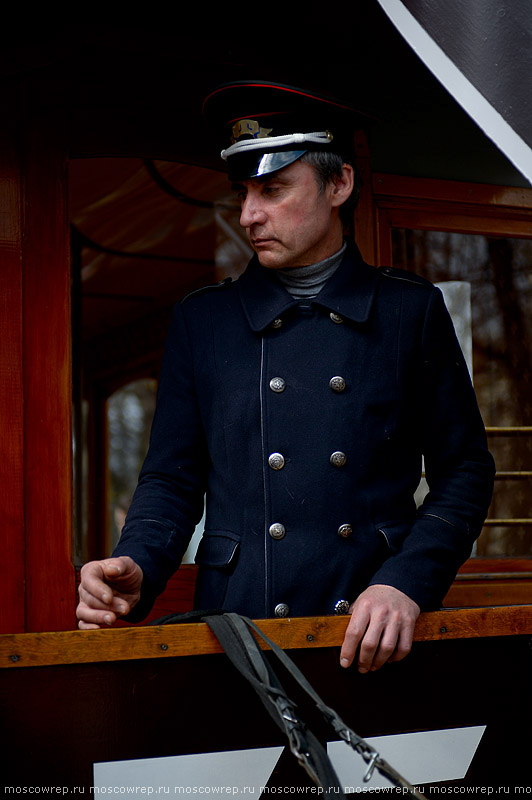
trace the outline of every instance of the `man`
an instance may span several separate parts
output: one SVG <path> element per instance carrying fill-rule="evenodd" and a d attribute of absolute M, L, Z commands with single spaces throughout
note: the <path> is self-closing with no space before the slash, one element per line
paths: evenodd
<path fill-rule="evenodd" d="M 164 357 L 150 447 L 115 556 L 83 567 L 78 614 L 80 628 L 96 628 L 132 611 L 131 619 L 142 619 L 179 564 L 207 497 L 206 527 L 196 559 L 200 566 L 195 601 L 198 608 L 223 608 L 256 617 L 351 613 L 339 661 L 345 668 L 355 660 L 363 673 L 404 657 L 410 651 L 415 621 L 421 609 L 437 608 L 480 531 L 492 496 L 493 466 L 468 373 L 439 289 L 409 273 L 366 266 L 353 243 L 344 242 L 342 216 L 352 197 L 355 177 L 348 153 L 355 113 L 340 103 L 288 86 L 240 82 L 219 88 L 206 100 L 206 117 L 228 124 L 234 142 L 222 153 L 241 202 L 241 221 L 256 255 L 241 279 L 192 294 L 176 307 Z M 413 498 L 421 473 L 423 454 L 430 493 L 417 511 Z"/>

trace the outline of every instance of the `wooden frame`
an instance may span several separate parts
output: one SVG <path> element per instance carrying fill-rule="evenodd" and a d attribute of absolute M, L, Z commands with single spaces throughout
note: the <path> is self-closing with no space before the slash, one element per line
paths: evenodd
<path fill-rule="evenodd" d="M 375 212 L 375 264 L 391 266 L 391 227 L 399 227 L 525 238 L 532 238 L 532 190 L 448 181 L 411 178 L 375 173 L 372 178 L 373 197 Z"/>
<path fill-rule="evenodd" d="M 0 668 L 14 668 L 121 660 L 215 654 L 223 652 L 221 645 L 205 623 L 190 623 L 185 625 L 157 625 L 150 627 L 130 628 L 6 635 L 0 637 Z M 450 610 L 422 613 L 416 624 L 414 641 L 418 642 L 507 636 L 532 634 L 532 606 Z M 346 616 L 317 617 L 257 620 L 258 625 L 265 634 L 284 649 L 309 649 L 341 646 L 348 620 Z M 267 645 L 259 640 L 262 649 L 267 649 Z"/>
<path fill-rule="evenodd" d="M 64 629 L 74 626 L 72 601 L 76 587 L 72 555 L 71 333 L 69 247 L 67 197 L 67 148 L 62 136 L 62 119 L 41 114 L 26 120 L 23 138 L 18 133 L 18 126 L 25 113 L 23 92 L 17 87 L 16 97 L 4 97 L 9 110 L 4 117 L 13 123 L 3 127 L 0 168 L 3 187 L 0 244 L 4 290 L 2 302 L 0 371 L 2 379 L 0 416 L 3 450 L 1 483 L 2 507 L 6 512 L 0 528 L 3 571 L 3 609 L 1 629 L 7 631 Z M 43 214 L 43 209 L 51 209 L 53 213 Z"/>

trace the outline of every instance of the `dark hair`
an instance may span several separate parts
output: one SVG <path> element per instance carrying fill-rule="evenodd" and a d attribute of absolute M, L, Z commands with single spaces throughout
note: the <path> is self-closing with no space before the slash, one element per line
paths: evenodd
<path fill-rule="evenodd" d="M 359 177 L 352 158 L 343 156 L 338 153 L 323 151 L 313 151 L 309 150 L 301 157 L 301 161 L 307 163 L 314 168 L 320 194 L 324 192 L 327 185 L 337 177 L 341 177 L 344 163 L 350 164 L 354 169 L 354 186 L 351 195 L 340 208 L 340 217 L 344 225 L 349 226 L 352 222 L 352 217 L 359 198 L 360 188 Z"/>

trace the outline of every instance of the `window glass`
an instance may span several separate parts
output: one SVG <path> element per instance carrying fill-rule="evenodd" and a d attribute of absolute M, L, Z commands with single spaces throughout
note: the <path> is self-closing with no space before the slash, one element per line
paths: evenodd
<path fill-rule="evenodd" d="M 156 381 L 152 379 L 141 379 L 128 384 L 112 394 L 107 403 L 109 492 L 108 497 L 109 528 L 112 548 L 116 545 L 136 486 L 138 475 L 148 448 L 150 428 L 155 408 L 156 388 Z"/>
<path fill-rule="evenodd" d="M 470 284 L 473 380 L 483 418 L 488 430 L 490 448 L 495 458 L 498 472 L 490 517 L 477 544 L 476 554 L 489 557 L 508 556 L 526 556 L 532 554 L 532 516 L 530 502 L 532 484 L 532 241 L 527 239 L 491 238 L 482 235 L 392 228 L 393 265 L 413 271 L 435 282 L 455 281 Z"/>

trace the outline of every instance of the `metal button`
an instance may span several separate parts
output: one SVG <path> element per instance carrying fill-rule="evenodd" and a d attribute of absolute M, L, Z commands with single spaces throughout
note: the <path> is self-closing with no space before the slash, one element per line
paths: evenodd
<path fill-rule="evenodd" d="M 269 385 L 271 390 L 277 393 L 280 393 L 284 391 L 286 387 L 286 383 L 284 379 L 280 377 L 275 377 L 270 380 Z"/>
<path fill-rule="evenodd" d="M 330 462 L 333 466 L 338 467 L 343 467 L 345 464 L 347 459 L 345 454 L 341 451 L 336 451 L 331 454 L 330 458 Z"/>
<path fill-rule="evenodd" d="M 279 470 L 283 468 L 285 464 L 285 460 L 282 454 L 277 452 L 273 452 L 268 458 L 268 463 L 271 468 L 275 470 Z"/>
<path fill-rule="evenodd" d="M 330 312 L 330 318 L 334 323 L 339 324 L 343 323 L 343 318 L 339 315 L 334 312 Z"/>
<path fill-rule="evenodd" d="M 334 613 L 338 615 L 347 614 L 349 611 L 350 604 L 349 601 L 343 599 L 336 602 L 334 608 Z"/>
<path fill-rule="evenodd" d="M 277 329 L 281 327 L 282 325 L 282 319 L 280 318 L 275 318 L 271 324 L 272 328 Z"/>
<path fill-rule="evenodd" d="M 344 378 L 340 376 L 333 376 L 329 382 L 329 385 L 332 390 L 338 393 L 343 392 L 346 387 L 346 383 Z"/>
<path fill-rule="evenodd" d="M 269 528 L 269 535 L 274 539 L 279 540 L 283 538 L 286 534 L 286 530 L 284 526 L 280 523 L 273 523 Z"/>
<path fill-rule="evenodd" d="M 284 603 L 280 603 L 275 606 L 274 612 L 276 617 L 287 617 L 289 613 L 289 607 Z"/>
<path fill-rule="evenodd" d="M 351 525 L 346 523 L 339 526 L 338 531 L 338 535 L 343 538 L 347 538 L 352 535 L 353 529 Z"/>

